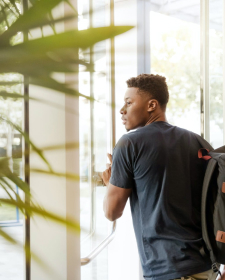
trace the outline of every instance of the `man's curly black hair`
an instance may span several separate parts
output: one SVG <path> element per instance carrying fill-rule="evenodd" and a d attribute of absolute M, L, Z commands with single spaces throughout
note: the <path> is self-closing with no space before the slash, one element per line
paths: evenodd
<path fill-rule="evenodd" d="M 150 74 L 141 74 L 136 77 L 131 78 L 126 81 L 128 88 L 132 87 L 139 88 L 138 92 L 143 93 L 149 94 L 150 97 L 157 100 L 161 106 L 165 108 L 167 103 L 168 103 L 169 98 L 169 94 L 168 89 L 166 82 L 166 78 L 162 76 L 158 75 Z"/>

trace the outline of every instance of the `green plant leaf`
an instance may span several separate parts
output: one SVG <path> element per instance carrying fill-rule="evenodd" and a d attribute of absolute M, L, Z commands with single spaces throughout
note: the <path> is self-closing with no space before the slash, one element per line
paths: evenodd
<path fill-rule="evenodd" d="M 1 226 L 0 229 L 0 234 L 3 238 L 4 236 L 4 240 L 5 239 L 9 242 L 13 244 L 17 244 L 17 241 L 4 231 L 1 229 Z"/>
<path fill-rule="evenodd" d="M 29 196 L 30 196 L 29 188 L 27 184 L 19 178 L 18 177 L 18 176 L 13 173 L 12 172 L 9 167 L 9 159 L 7 158 L 0 158 L 0 180 L 6 184 L 8 184 L 4 177 L 8 178 L 10 180 L 22 190 Z"/>
<path fill-rule="evenodd" d="M 94 71 L 94 64 L 89 63 L 83 60 L 75 58 L 75 53 L 67 50 L 62 52 L 58 51 L 45 53 L 36 53 L 34 56 L 31 52 L 27 52 L 24 50 L 18 54 L 17 49 L 13 46 L 6 48 L 2 48 L 0 54 L 0 62 L 1 60 L 0 69 L 0 73 L 15 73 L 19 72 L 24 74 L 25 73 L 35 73 L 40 76 L 43 71 L 48 72 L 78 72 L 78 65 L 82 65 L 86 67 L 86 71 Z"/>
<path fill-rule="evenodd" d="M 15 0 L 9 0 L 9 1 L 11 4 L 15 9 L 18 15 L 20 15 L 20 12 L 15 2 Z"/>
<path fill-rule="evenodd" d="M 0 120 L 2 120 L 9 124 L 13 127 L 19 132 L 21 133 L 21 134 L 24 138 L 24 139 L 31 147 L 40 157 L 46 164 L 51 172 L 52 171 L 53 171 L 50 164 L 49 163 L 43 154 L 43 152 L 30 140 L 28 135 L 26 134 L 28 133 L 23 132 L 21 128 L 17 125 L 12 122 L 6 117 L 0 116 Z"/>
<path fill-rule="evenodd" d="M 57 34 L 54 24 L 50 23 L 52 24 L 48 24 L 50 25 L 52 29 L 54 34 Z M 55 20 L 54 19 L 51 12 L 49 12 L 48 17 L 49 15 L 50 21 L 51 21 Z"/>
<path fill-rule="evenodd" d="M 23 208 L 30 215 L 34 213 L 38 215 L 52 220 L 56 222 L 58 222 L 69 227 L 77 232 L 80 232 L 80 227 L 78 223 L 72 219 L 65 219 L 65 218 L 50 212 L 45 210 L 38 206 L 31 205 L 25 202 L 20 202 L 15 200 L 7 199 L 0 198 L 0 202 L 2 203 L 6 203 L 7 204 L 12 205 Z"/>
<path fill-rule="evenodd" d="M 76 174 L 70 173 L 64 173 L 52 171 L 45 170 L 32 168 L 27 170 L 29 172 L 39 173 L 42 174 L 51 175 L 59 177 L 63 177 L 68 179 L 78 181 L 80 180 L 80 176 Z"/>
<path fill-rule="evenodd" d="M 52 18 L 51 19 L 47 18 L 39 19 L 39 21 L 32 24 L 29 23 L 29 29 L 40 28 L 41 28 L 48 25 L 51 26 L 55 24 L 60 22 L 64 22 L 69 20 L 74 19 L 75 15 L 73 14 L 69 15 L 63 17 L 60 17 L 56 19 Z M 21 30 L 22 31 L 28 30 L 26 29 L 28 28 Z"/>
<path fill-rule="evenodd" d="M 5 185 L 1 183 L 1 179 L 0 181 L 0 185 L 8 195 L 11 200 L 15 200 L 14 199 L 9 192 L 7 188 L 8 187 L 14 194 L 15 195 L 17 200 L 21 202 L 22 202 L 22 201 L 19 196 L 11 186 L 9 188 L 9 184 L 8 183 L 7 187 Z M 24 209 L 23 208 L 19 208 L 24 215 L 25 215 Z"/>
<path fill-rule="evenodd" d="M 112 38 L 130 30 L 134 27 L 132 26 L 108 26 L 106 27 L 90 28 L 86 30 L 72 30 L 68 31 L 58 34 L 32 40 L 19 44 L 12 47 L 19 53 L 28 52 L 31 54 L 36 55 L 38 54 L 65 48 L 72 48 L 76 49 L 81 48 L 85 49 L 101 41 Z"/>
<path fill-rule="evenodd" d="M 23 75 L 36 76 L 50 76 L 53 72 L 68 73 L 78 73 L 78 66 L 81 65 L 85 66 L 85 71 L 92 72 L 94 71 L 94 65 L 78 59 L 68 58 L 60 58 L 58 55 L 58 59 L 62 61 L 56 61 L 52 59 L 45 55 L 37 57 L 33 57 L 26 54 L 25 57 L 20 56 L 19 58 L 16 52 L 12 50 L 10 58 L 6 61 L 1 60 L 0 69 L 0 73 L 13 73 L 17 72 Z M 1 53 L 0 55 L 0 61 L 1 59 Z"/>
<path fill-rule="evenodd" d="M 9 159 L 5 157 L 4 158 L 0 158 L 0 178 L 1 176 L 5 177 L 4 176 L 6 177 L 10 175 L 12 173 L 9 167 L 9 163 L 8 165 Z"/>
<path fill-rule="evenodd" d="M 0 67 L 0 72 L 9 73 L 13 72 L 17 72 L 24 75 L 35 75 L 42 76 L 49 75 L 54 72 L 69 73 L 74 73 L 75 71 L 75 65 L 71 65 L 64 63 L 59 63 L 52 61 L 51 62 L 47 64 L 47 63 L 43 61 L 40 61 L 36 63 L 26 63 L 21 62 L 21 63 L 8 64 L 8 66 L 6 66 L 2 64 Z M 37 65 L 34 68 L 33 65 Z"/>
<path fill-rule="evenodd" d="M 64 61 L 60 62 L 56 62 L 50 59 L 46 59 L 46 61 L 45 61 L 41 59 L 37 60 L 34 60 L 30 62 L 25 62 L 21 61 L 12 63 L 10 60 L 7 66 L 3 62 L 0 66 L 0 73 L 4 71 L 4 73 L 8 73 L 17 72 L 24 75 L 37 76 L 44 76 L 49 75 L 54 72 L 67 73 L 74 73 L 78 72 L 77 67 L 78 69 L 77 65 L 83 65 L 86 67 L 85 71 L 92 72 L 93 72 L 93 66 L 81 61 L 73 62 L 66 62 Z M 37 67 L 33 67 L 34 64 Z"/>
<path fill-rule="evenodd" d="M 68 31 L 63 33 L 42 38 L 35 39 L 30 41 L 18 44 L 14 46 L 3 47 L 1 48 L 0 57 L 1 64 L 7 69 L 7 67 L 15 65 L 15 63 L 19 61 L 20 63 L 27 62 L 31 59 L 42 59 L 46 58 L 46 54 L 49 52 L 53 53 L 60 50 L 68 52 L 68 48 L 76 49 L 81 48 L 87 48 L 100 41 L 111 38 L 115 36 L 123 33 L 133 28 L 129 26 L 109 26 L 107 27 L 93 28 L 86 30 L 77 31 L 77 30 Z M 69 56 L 73 59 L 74 52 Z M 59 55 L 59 52 L 55 54 Z M 22 68 L 20 64 L 21 70 L 24 68 Z M 1 35 L 0 38 L 1 41 Z"/>
<path fill-rule="evenodd" d="M 21 200 L 20 196 L 17 194 L 15 190 L 5 178 L 1 177 L 0 178 L 1 185 L 5 184 L 7 187 L 8 188 L 14 193 L 18 200 Z M 27 190 L 25 190 L 25 193 L 28 194 L 28 195 L 31 199 L 31 195 L 29 191 Z M 19 180 L 22 181 L 24 183 L 21 179 Z"/>
<path fill-rule="evenodd" d="M 18 99 L 33 100 L 37 101 L 37 99 L 33 98 L 23 95 L 15 93 L 11 93 L 4 91 L 0 91 L 0 96 L 2 96 L 4 98 L 9 98 Z"/>
<path fill-rule="evenodd" d="M 11 195 L 7 188 L 6 188 L 4 184 L 1 183 L 1 179 L 0 181 L 0 185 L 4 190 L 6 192 L 10 199 L 14 199 Z M 13 189 L 11 188 L 10 188 L 11 190 Z M 15 191 L 14 194 L 16 194 Z"/>
<path fill-rule="evenodd" d="M 94 101 L 94 98 L 90 97 L 80 93 L 76 90 L 71 88 L 68 88 L 65 84 L 61 83 L 60 83 L 49 77 L 30 77 L 30 79 L 29 79 L 31 84 L 47 88 L 70 95 L 75 97 L 79 97 L 80 96 L 92 101 Z"/>
<path fill-rule="evenodd" d="M 7 19 L 7 15 L 6 10 L 5 12 L 6 7 L 1 5 L 1 10 L 3 17 L 4 20 L 8 28 L 9 28 L 9 24 Z"/>
<path fill-rule="evenodd" d="M 31 196 L 30 193 L 29 187 L 26 182 L 25 182 L 19 178 L 18 177 L 16 174 L 12 173 L 9 176 L 8 174 L 8 178 L 13 182 L 29 197 Z"/>
<path fill-rule="evenodd" d="M 29 24 L 29 30 L 32 29 L 39 28 L 43 28 L 43 27 L 48 25 L 51 26 L 57 23 L 61 22 L 65 22 L 71 20 L 75 18 L 75 16 L 74 14 L 70 14 L 63 17 L 60 17 L 56 19 L 50 19 L 46 17 L 42 19 L 41 20 L 41 17 L 39 21 L 32 24 Z M 0 23 L 5 20 L 5 17 L 2 15 L 0 15 Z M 20 31 L 23 32 L 27 31 L 27 29 L 28 29 L 27 27 Z M 8 15 L 7 11 L 5 11 L 7 15 Z"/>
<path fill-rule="evenodd" d="M 0 236 L 1 236 L 5 239 L 12 244 L 13 244 L 19 247 L 24 249 L 26 255 L 27 255 L 31 256 L 33 260 L 34 260 L 41 265 L 41 267 L 46 269 L 49 270 L 49 268 L 37 255 L 32 252 L 30 252 L 30 248 L 26 245 L 23 245 L 21 244 L 15 239 L 10 235 L 0 228 Z"/>
<path fill-rule="evenodd" d="M 63 149 L 75 149 L 79 148 L 79 142 L 70 142 L 72 143 L 68 143 L 60 145 L 54 145 L 43 147 L 40 149 L 43 151 L 49 151 Z"/>
<path fill-rule="evenodd" d="M 1 1 L 3 2 L 5 7 L 8 8 L 9 11 L 13 14 L 15 14 L 13 15 L 17 17 L 15 18 L 18 18 L 20 14 L 20 13 L 17 12 L 16 14 L 12 9 L 9 4 L 8 4 L 3 0 Z M 16 3 L 12 4 L 14 2 L 11 0 L 9 0 L 13 7 L 15 8 L 16 6 L 16 11 L 18 11 L 18 9 L 15 4 Z"/>
<path fill-rule="evenodd" d="M 19 84 L 22 84 L 22 81 L 0 81 L 0 86 L 11 86 Z"/>
<path fill-rule="evenodd" d="M 32 7 L 28 10 L 22 15 L 12 24 L 8 30 L 3 33 L 0 37 L 0 44 L 4 45 L 8 45 L 9 41 L 9 39 L 13 36 L 17 34 L 15 33 L 22 31 L 29 30 L 29 25 L 34 25 L 41 21 L 41 20 L 46 19 L 46 15 L 51 12 L 51 10 L 55 7 L 61 2 L 64 0 L 47 0 L 49 1 L 44 0 L 40 0 L 35 2 Z"/>
<path fill-rule="evenodd" d="M 77 17 L 78 17 L 78 15 L 77 11 L 69 0 L 65 0 L 65 1 L 71 8 L 74 12 Z"/>

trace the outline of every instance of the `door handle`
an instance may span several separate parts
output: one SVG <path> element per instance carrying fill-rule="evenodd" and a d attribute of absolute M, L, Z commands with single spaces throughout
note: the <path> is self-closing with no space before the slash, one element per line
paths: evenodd
<path fill-rule="evenodd" d="M 106 246 L 114 239 L 115 235 L 116 225 L 116 221 L 114 221 L 112 226 L 112 230 L 109 236 L 104 239 L 100 245 L 99 245 L 87 256 L 83 258 L 81 258 L 81 266 L 83 266 L 91 262 Z"/>
<path fill-rule="evenodd" d="M 81 266 L 83 266 L 91 262 L 106 246 L 114 239 L 115 235 L 116 225 L 116 221 L 114 221 L 112 225 L 112 229 L 110 235 L 108 236 L 87 256 L 83 258 L 81 258 Z M 94 188 L 94 189 L 98 186 L 102 186 L 104 183 L 100 175 L 100 172 L 95 172 L 95 174 L 93 177 L 94 183 L 95 181 Z M 94 206 L 95 200 L 95 194 L 93 189 L 92 198 L 92 202 Z M 94 234 L 94 227 L 93 229 L 92 228 Z M 94 222 L 93 224 L 95 224 Z"/>
<path fill-rule="evenodd" d="M 90 237 L 95 233 L 95 209 L 96 197 L 95 199 L 96 192 L 96 188 L 99 187 L 103 187 L 105 186 L 103 181 L 101 177 L 101 172 L 94 172 L 92 183 L 91 196 L 91 212 L 92 216 L 90 224 L 90 230 L 89 234 L 85 237 L 85 240 Z M 83 239 L 82 243 L 84 241 Z"/>

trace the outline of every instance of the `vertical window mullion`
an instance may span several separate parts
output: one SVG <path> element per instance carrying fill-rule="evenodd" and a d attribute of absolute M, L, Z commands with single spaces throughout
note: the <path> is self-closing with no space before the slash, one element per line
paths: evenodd
<path fill-rule="evenodd" d="M 95 219 L 96 221 L 95 212 L 95 189 L 96 191 L 95 185 L 95 181 L 93 180 L 94 176 L 95 169 L 95 165 L 94 144 L 94 95 L 94 82 L 93 71 L 91 71 L 90 74 L 90 96 L 93 100 L 90 100 L 90 154 L 91 158 L 90 159 L 90 173 L 91 193 L 91 228 L 90 232 L 94 233 L 95 229 Z M 93 0 L 89 0 L 89 28 L 93 28 Z M 93 60 L 94 50 L 94 46 L 90 47 L 90 64 L 93 65 L 94 59 Z"/>
<path fill-rule="evenodd" d="M 111 88 L 110 92 L 111 94 L 110 98 L 111 102 L 111 131 L 110 135 L 111 139 L 110 138 L 111 146 L 111 150 L 116 144 L 116 131 L 115 122 L 116 124 L 115 105 L 115 40 L 116 39 L 112 38 L 110 40 L 110 82 Z M 114 0 L 110 0 L 110 25 L 113 26 L 114 24 Z"/>
<path fill-rule="evenodd" d="M 200 104 L 201 120 L 201 135 L 208 141 L 210 141 L 210 136 L 209 113 L 209 60 L 209 0 L 201 0 L 201 55 L 201 68 L 200 73 L 201 71 L 200 79 L 201 79 L 200 83 L 201 87 L 201 100 Z"/>
<path fill-rule="evenodd" d="M 137 74 L 148 73 L 150 73 L 150 67 L 151 69 L 150 60 L 150 2 L 145 0 L 143 1 L 137 1 Z"/>
<path fill-rule="evenodd" d="M 24 177 L 25 175 L 25 181 L 29 187 L 30 185 L 30 176 L 29 172 L 25 171 L 30 169 L 30 151 L 29 142 L 28 144 L 25 140 L 24 143 L 24 151 L 25 149 L 24 161 L 25 169 L 24 167 L 25 172 Z M 30 250 L 30 219 L 29 215 L 25 211 L 25 244 L 26 250 Z M 29 99 L 25 98 L 27 99 L 24 99 L 24 131 L 29 137 Z M 31 258 L 30 253 L 26 253 L 25 256 L 25 278 L 26 280 L 30 280 L 31 278 Z M 27 76 L 24 76 L 24 95 L 29 98 L 29 81 Z M 28 10 L 28 0 L 24 0 L 22 1 L 23 13 Z M 24 31 L 23 34 L 23 39 L 24 41 L 28 41 L 28 31 Z M 27 204 L 30 204 L 30 200 L 29 196 L 25 193 L 25 200 Z"/>
<path fill-rule="evenodd" d="M 223 0 L 223 100 L 222 98 L 223 102 L 223 144 L 225 144 L 225 124 L 224 126 L 225 120 L 225 0 Z"/>

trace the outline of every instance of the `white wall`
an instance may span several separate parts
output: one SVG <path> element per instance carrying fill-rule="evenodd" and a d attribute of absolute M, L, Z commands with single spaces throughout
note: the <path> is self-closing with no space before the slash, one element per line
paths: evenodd
<path fill-rule="evenodd" d="M 76 280 L 80 279 L 80 247 L 79 234 L 75 234 L 65 227 L 48 220 L 39 217 L 31 218 L 31 228 L 30 232 L 31 238 L 31 250 L 44 262 L 45 266 L 40 265 L 32 257 L 31 266 L 31 280 L 55 280 L 59 279 L 64 280 Z M 69 142 L 78 142 L 79 138 L 78 115 L 69 113 L 68 110 L 63 110 L 63 108 L 71 108 L 78 111 L 78 100 L 53 91 L 34 86 L 30 86 L 30 95 L 48 102 L 53 102 L 60 105 L 62 109 L 56 108 L 47 104 L 34 101 L 30 101 L 30 114 L 29 119 L 30 133 L 30 137 L 37 146 L 42 147 L 54 145 L 64 145 Z M 79 223 L 79 182 L 70 181 L 62 178 L 34 173 L 31 173 L 30 180 L 31 193 L 36 201 L 47 210 L 51 211 L 64 217 L 75 218 Z M 79 174 L 79 149 L 69 150 L 64 149 L 51 151 L 45 153 L 46 156 L 54 170 L 60 172 L 67 172 Z M 30 158 L 31 168 L 46 168 L 42 161 L 33 152 Z M 65 6 L 61 5 L 54 13 L 63 14 Z M 64 81 L 64 75 L 58 77 Z M 71 79 L 77 79 L 74 75 Z M 64 28 L 62 25 L 58 28 Z"/>
<path fill-rule="evenodd" d="M 65 227 L 44 219 L 35 217 L 35 219 L 31 219 L 31 250 L 37 254 L 52 271 L 47 271 L 33 260 L 31 264 L 31 280 L 40 279 L 45 280 L 56 279 L 79 279 L 80 262 L 79 241 L 79 235 L 70 232 Z M 77 117 L 69 116 L 62 110 L 46 105 L 32 101 L 30 104 L 30 136 L 34 143 L 41 147 L 53 145 L 61 145 L 67 142 L 78 142 L 79 140 Z M 58 214 L 64 217 L 69 216 L 79 221 L 79 183 L 61 178 L 39 174 L 31 173 L 30 184 L 32 194 L 39 204 L 48 210 Z M 54 170 L 60 172 L 71 172 L 79 174 L 79 157 L 78 150 L 67 150 L 63 149 L 58 151 L 50 151 L 45 154 Z M 56 93 L 32 86 L 30 89 L 31 95 L 52 102 L 65 106 L 76 107 L 77 100 L 63 96 L 63 94 Z M 36 155 L 31 154 L 31 167 L 47 169 L 41 161 Z"/>
<path fill-rule="evenodd" d="M 66 228 L 63 227 L 44 219 L 35 217 L 35 219 L 31 219 L 31 250 L 35 252 L 44 262 L 54 270 L 55 276 L 51 271 L 47 272 L 34 261 L 32 259 L 31 268 L 31 280 L 42 279 L 66 279 Z M 30 137 L 39 148 L 50 145 L 65 144 L 65 116 L 64 112 L 46 105 L 32 101 L 30 104 Z M 31 173 L 30 182 L 31 193 L 38 203 L 46 209 L 66 217 L 66 181 L 64 178 L 50 177 L 46 175 Z M 54 102 L 61 104 L 65 104 L 65 96 L 37 87 L 31 86 L 30 91 L 31 96 L 44 99 L 49 101 L 54 100 Z M 65 172 L 66 159 L 64 150 L 45 153 L 47 157 L 54 169 L 61 172 Z M 31 154 L 31 168 L 47 168 L 36 155 Z"/>

